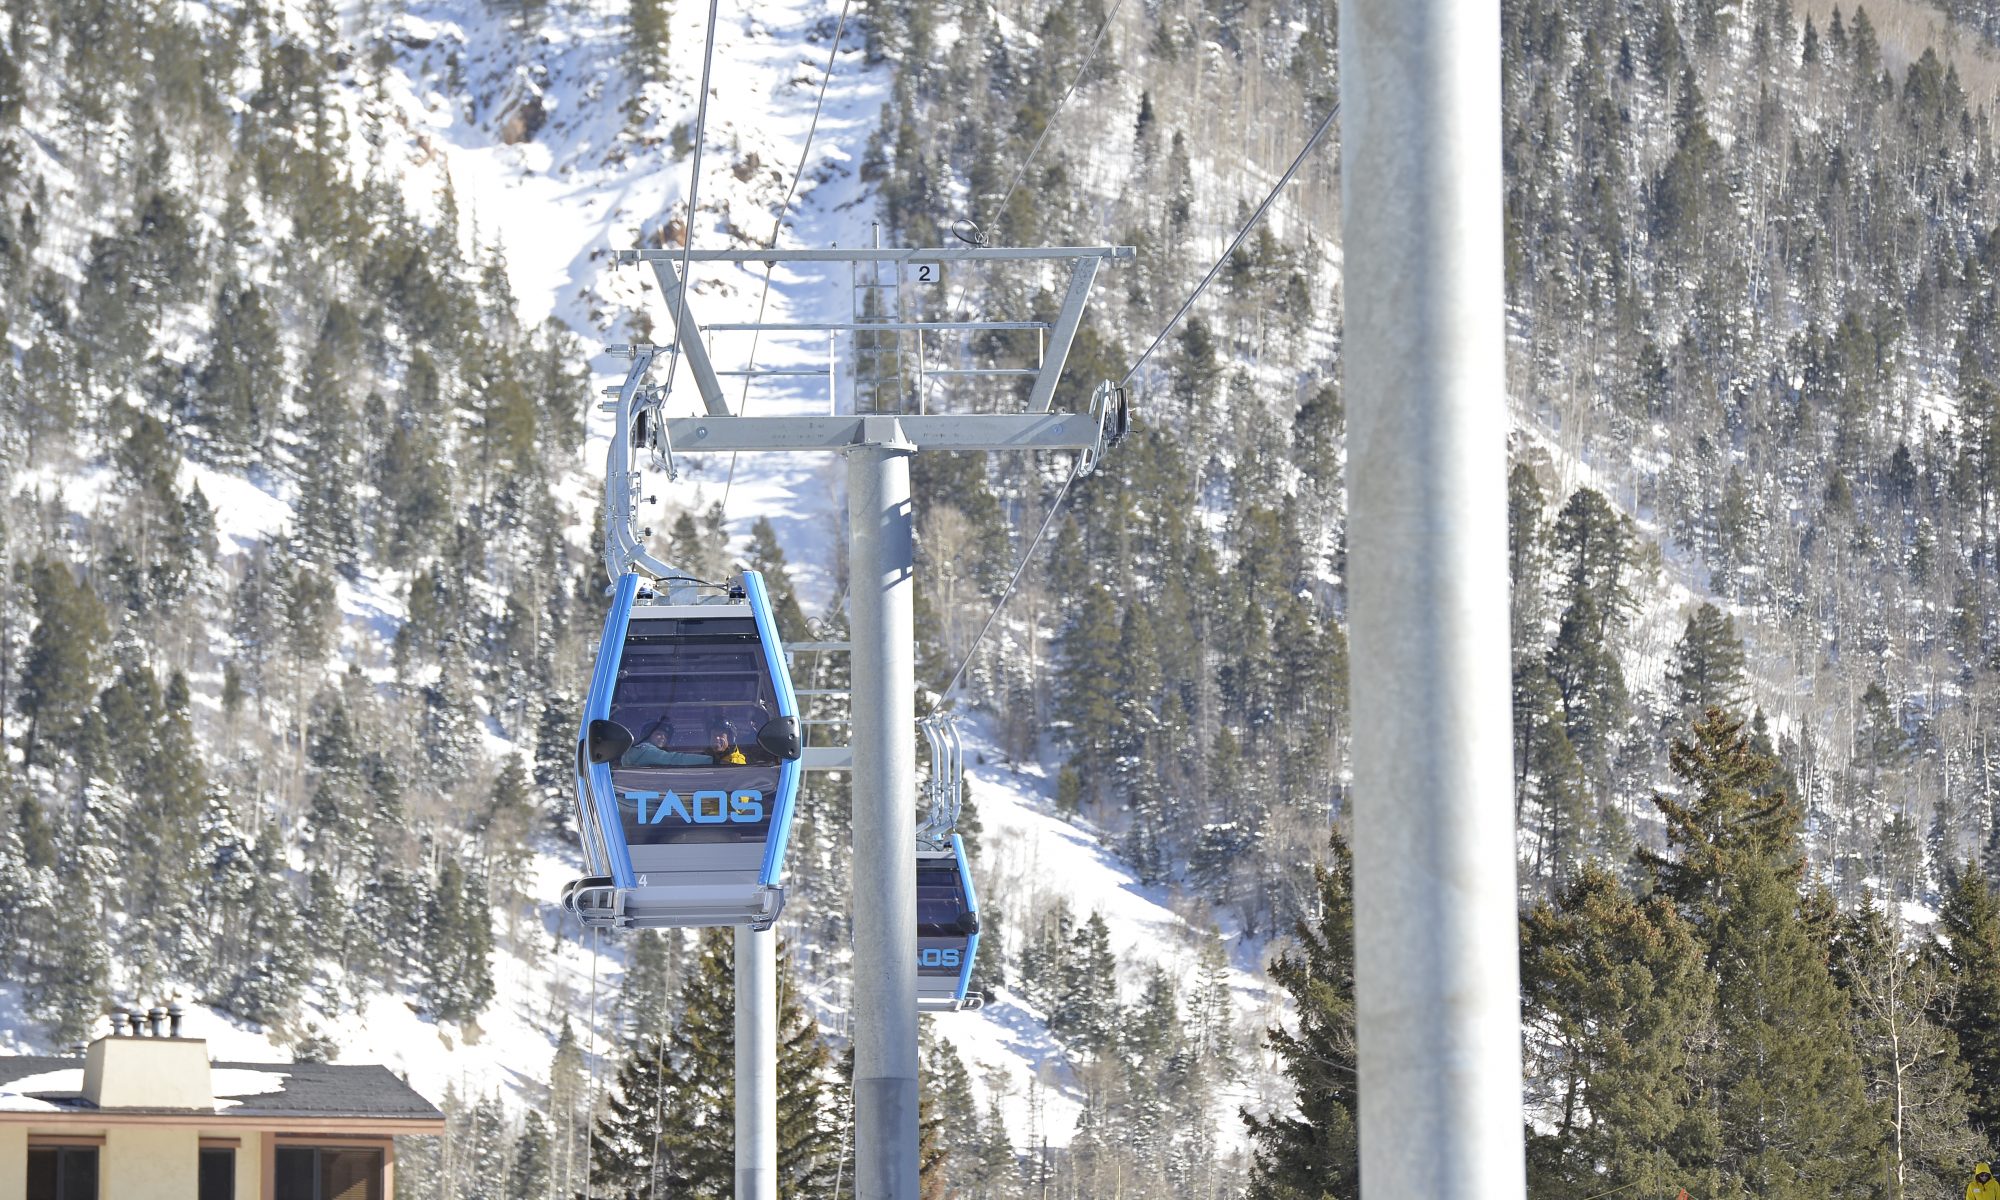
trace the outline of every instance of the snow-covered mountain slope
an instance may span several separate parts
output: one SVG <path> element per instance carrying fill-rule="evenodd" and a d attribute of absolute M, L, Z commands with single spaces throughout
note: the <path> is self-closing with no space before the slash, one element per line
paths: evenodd
<path fill-rule="evenodd" d="M 1087 826 L 1056 814 L 1053 780 L 1038 766 L 1008 767 L 984 729 L 967 739 L 969 791 L 981 822 L 982 859 L 975 877 L 983 895 L 1004 896 L 1011 911 L 1026 911 L 1061 898 L 1080 921 L 1095 913 L 1105 918 L 1116 958 L 1121 999 L 1130 1004 L 1140 997 L 1147 973 L 1157 966 L 1178 982 L 1197 979 L 1203 943 L 1211 931 L 1205 907 L 1141 883 Z M 934 1017 L 935 1029 L 958 1050 L 978 1088 L 1000 1090 L 1011 1128 L 1035 1145 L 1068 1146 L 1080 1112 L 1078 1084 L 1046 1027 L 1046 1015 L 1011 989 L 1003 989 L 979 1011 Z M 1241 1104 L 1261 1108 L 1269 1065 L 1255 1044 L 1257 1031 L 1280 1020 L 1281 1007 L 1262 971 L 1262 944 L 1224 937 L 1230 956 L 1227 977 L 1238 1045 L 1229 1057 L 1243 1067 L 1217 1094 L 1225 1145 L 1242 1138 L 1234 1113 Z"/>
<path fill-rule="evenodd" d="M 716 31 L 698 210 L 687 223 L 685 205 L 706 6 L 675 7 L 668 82 L 649 84 L 634 104 L 621 5 L 548 6 L 529 23 L 512 9 L 471 0 L 415 0 L 379 26 L 363 24 L 364 5 L 342 10 L 350 63 L 333 98 L 356 136 L 349 145 L 357 175 L 394 181 L 417 212 L 457 211 L 468 255 L 496 250 L 524 323 L 555 317 L 598 345 L 666 336 L 673 318 L 647 269 L 611 266 L 617 249 L 678 245 L 684 228 L 703 249 L 764 243 L 802 165 L 795 198 L 776 237 L 783 246 L 864 245 L 876 236 L 859 166 L 892 84 L 886 69 L 865 64 L 860 33 L 849 26 L 819 95 L 841 8 L 805 0 L 725 9 Z M 472 1021 L 443 1021 L 397 995 L 369 991 L 329 1004 L 351 986 L 332 962 L 320 962 L 309 1027 L 337 1044 L 343 1060 L 385 1062 L 431 1097 L 501 1095 L 519 1109 L 539 1104 L 558 1032 L 566 1021 L 583 1031 L 597 1011 L 596 1047 L 606 1050 L 622 958 L 613 938 L 594 948 L 548 903 L 580 866 L 571 847 L 538 845 L 527 896 L 496 898 L 493 1002 Z M 1101 913 L 1118 958 L 1121 1000 L 1134 1002 L 1151 967 L 1191 976 L 1211 919 L 1199 905 L 1144 886 L 1082 826 L 1055 816 L 1049 774 L 1037 766 L 1006 772 L 990 748 L 973 776 L 984 821 L 981 890 L 1022 911 L 1060 894 L 1079 920 Z M 809 613 L 838 604 L 835 564 L 844 511 L 834 461 L 818 456 L 682 456 L 683 481 L 653 489 L 677 509 L 697 512 L 726 499 L 727 530 L 739 550 L 759 518 L 774 524 Z M 935 1019 L 971 1066 L 975 1090 L 998 1089 L 1017 1147 L 1067 1145 L 1080 1108 L 1079 1086 L 1039 1011 L 1004 989 L 986 1011 Z M 689 319 L 702 322 L 846 320 L 854 294 L 846 271 L 775 270 L 766 295 L 762 266 L 695 265 Z M 180 474 L 214 502 L 223 555 L 242 555 L 298 520 L 296 489 L 274 474 L 240 473 L 187 461 Z M 405 619 L 407 578 L 370 566 L 339 584 L 339 655 L 380 683 L 390 678 L 388 645 Z M 249 1060 L 286 1057 L 298 1031 L 270 1032 L 196 1004 L 186 1026 L 223 1056 Z M 586 445 L 560 485 L 575 545 L 589 545 L 609 420 L 593 412 Z M 1275 1003 L 1258 978 L 1259 944 L 1234 944 L 1229 984 L 1245 1062 L 1255 1060 L 1254 1030 L 1274 1017 Z M 777 377 L 730 397 L 753 413 L 826 411 L 826 379 Z M 1261 1104 L 1265 1072 L 1252 1067 L 1225 1084 L 1214 1118 L 1226 1146 L 1241 1139 L 1236 1104 Z M 829 361 L 825 334 L 757 343 L 757 366 L 813 368 Z M 0 1047 L 34 1043 L 17 991 L 0 991 Z M 492 724 L 479 744 L 490 760 L 533 751 Z M 829 1029 L 841 1027 L 840 987 L 819 986 L 813 996 Z M 626 361 L 603 352 L 593 360 L 597 388 L 618 383 Z M 753 349 L 738 335 L 716 334 L 716 357 L 747 361 Z M 680 386 L 672 407 L 693 412 L 692 388 Z M 211 704 L 220 679 L 202 678 L 199 703 Z M 834 344 L 840 378 L 850 371 L 847 345 Z M 283 7 L 279 22 L 303 22 L 302 7 Z"/>
<path fill-rule="evenodd" d="M 647 268 L 610 266 L 617 250 L 680 244 L 691 155 L 683 154 L 695 115 L 706 8 L 680 5 L 673 18 L 670 82 L 645 85 L 645 102 L 659 111 L 637 129 L 620 91 L 632 85 L 621 63 L 627 42 L 621 13 L 604 7 L 562 11 L 534 30 L 516 30 L 509 15 L 474 3 L 412 4 L 386 31 L 398 54 L 386 86 L 403 139 L 405 188 L 434 202 L 449 188 L 475 237 L 498 245 L 525 318 L 553 315 L 600 344 L 669 337 L 673 319 Z M 813 139 L 781 245 L 861 244 L 869 235 L 869 210 L 856 170 L 887 88 L 886 72 L 866 69 L 856 31 L 848 28 L 821 106 L 819 92 L 839 9 L 795 2 L 726 12 L 717 26 L 694 246 L 713 249 L 767 243 L 811 130 Z M 739 537 L 759 515 L 776 523 L 808 598 L 830 599 L 830 495 L 813 483 L 826 462 L 764 459 L 740 461 L 729 495 L 730 529 Z M 848 295 L 829 279 L 775 273 L 766 299 L 759 267 L 704 265 L 691 270 L 690 317 L 701 323 L 771 320 L 807 320 L 827 310 L 846 311 Z M 573 481 L 575 513 L 587 521 L 600 483 L 609 419 L 598 414 Z M 686 485 L 666 498 L 693 511 L 721 499 L 730 465 L 690 456 Z M 735 397 L 762 412 L 825 408 L 824 382 L 789 389 L 782 378 Z M 765 340 L 757 359 L 762 366 L 810 366 L 825 362 L 825 342 L 809 347 Z M 602 387 L 622 381 L 626 361 L 606 354 L 594 361 Z M 545 123 L 520 142 L 522 105 L 545 114 Z M 678 386 L 675 407 L 697 412 L 689 390 Z"/>

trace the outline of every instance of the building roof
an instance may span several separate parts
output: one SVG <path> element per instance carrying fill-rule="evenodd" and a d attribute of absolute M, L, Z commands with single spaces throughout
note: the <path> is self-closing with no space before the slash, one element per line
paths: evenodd
<path fill-rule="evenodd" d="M 212 1110 L 157 1108 L 115 1108 L 100 1110 L 83 1095 L 84 1058 L 35 1056 L 0 1056 L 0 1111 L 59 1113 L 91 1112 L 178 1115 L 206 1112 L 225 1118 L 362 1118 L 437 1121 L 443 1114 L 406 1083 L 380 1065 L 214 1062 L 211 1067 L 215 1104 Z"/>
<path fill-rule="evenodd" d="M 260 1094 L 245 1094 L 238 1108 L 229 1111 L 246 1116 L 326 1116 L 442 1118 L 442 1111 L 381 1065 L 217 1063 L 213 1065 L 218 1077 L 216 1088 L 219 1106 L 226 1086 L 221 1077 L 224 1071 L 246 1071 L 284 1075 L 282 1087 Z"/>

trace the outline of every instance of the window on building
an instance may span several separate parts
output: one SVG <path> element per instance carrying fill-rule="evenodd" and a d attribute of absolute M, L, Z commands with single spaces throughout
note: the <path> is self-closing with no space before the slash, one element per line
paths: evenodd
<path fill-rule="evenodd" d="M 59 1146 L 30 1146 L 28 1154 L 28 1171 L 26 1200 L 98 1200 L 98 1148 L 92 1147 Z"/>
<path fill-rule="evenodd" d="M 275 1152 L 276 1173 L 274 1200 L 383 1200 L 382 1187 L 384 1152 L 377 1148 L 315 1147 L 281 1146 Z"/>
<path fill-rule="evenodd" d="M 204 1148 L 200 1150 L 199 1167 L 198 1200 L 235 1200 L 235 1150 L 227 1148 Z"/>

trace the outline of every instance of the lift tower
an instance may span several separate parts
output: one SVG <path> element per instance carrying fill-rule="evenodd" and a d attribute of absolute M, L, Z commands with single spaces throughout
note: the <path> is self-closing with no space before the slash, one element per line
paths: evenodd
<path fill-rule="evenodd" d="M 656 273 L 670 312 L 685 313 L 669 348 L 635 347 L 623 397 L 634 397 L 657 354 L 677 353 L 695 384 L 704 411 L 697 417 L 670 417 L 657 394 L 650 429 L 661 454 L 822 452 L 846 455 L 849 528 L 854 981 L 850 1009 L 854 1016 L 855 1200 L 916 1200 L 918 1192 L 918 1012 L 916 988 L 914 569 L 914 519 L 908 459 L 920 451 L 1074 451 L 1086 473 L 1123 427 L 1123 399 L 1109 382 L 1097 386 L 1086 411 L 1056 411 L 1054 392 L 1101 263 L 1133 255 L 1131 247 L 994 248 L 966 247 L 775 250 L 634 250 L 620 253 L 620 264 L 645 263 Z M 772 321 L 700 324 L 675 260 L 696 263 L 763 263 L 808 275 L 846 269 L 853 310 L 846 321 Z M 992 271 L 1012 266 L 1058 283 L 1061 299 L 1053 319 L 928 319 L 909 300 L 911 292 L 945 285 L 950 272 Z M 774 1119 L 775 1078 L 767 1066 L 738 1059 L 739 1200 L 775 1198 L 775 1137 L 757 1126 Z M 750 416 L 730 411 L 720 377 L 817 376 L 827 377 L 827 411 L 816 415 Z M 771 935 L 738 930 L 738 973 L 739 993 L 739 1056 L 750 1046 L 776 1046 L 767 1031 L 775 1022 L 774 974 L 752 959 L 769 958 Z M 765 342 L 825 338 L 825 367 L 715 368 L 731 337 L 746 334 Z M 932 385 L 949 383 L 956 394 L 981 380 L 1026 382 L 1026 399 L 993 406 L 1015 411 L 932 412 Z M 1017 365 L 975 366 L 965 338 L 992 334 L 1034 336 L 1035 352 Z M 865 373 L 842 412 L 835 347 L 840 336 L 852 336 Z M 848 764 L 848 756 L 807 749 L 807 767 Z M 609 488 L 614 502 L 636 503 L 634 488 Z"/>
<path fill-rule="evenodd" d="M 1514 830 L 1512 824 L 1506 493 L 1500 5 L 1492 0 L 1349 0 L 1340 10 L 1346 395 L 1349 399 L 1349 606 L 1353 713 L 1355 924 L 1361 1190 L 1371 1200 L 1453 1194 L 1472 1178 L 1483 1196 L 1515 1200 L 1524 1194 Z"/>

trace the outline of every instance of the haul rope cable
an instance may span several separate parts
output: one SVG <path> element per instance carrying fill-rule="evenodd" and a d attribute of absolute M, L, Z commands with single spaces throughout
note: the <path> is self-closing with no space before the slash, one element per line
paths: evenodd
<path fill-rule="evenodd" d="M 810 123 L 791 184 L 774 220 L 774 229 L 765 249 L 775 248 L 808 161 L 851 6 L 853 0 L 844 0 Z M 756 321 L 759 328 L 753 330 L 746 370 L 754 370 L 774 263 L 768 259 L 765 264 Z M 740 454 L 732 452 L 724 490 L 720 503 L 725 515 Z M 745 374 L 736 416 L 747 414 L 751 375 Z"/>
<path fill-rule="evenodd" d="M 590 1027 L 591 1097 L 586 1126 L 586 1154 L 584 1188 L 585 1200 L 590 1200 L 594 1193 L 592 1176 L 594 1169 L 594 1141 L 589 1126 L 594 1124 L 599 1097 L 598 1088 L 597 1026 L 597 989 L 599 942 L 600 929 L 592 926 L 592 953 Z"/>
<path fill-rule="evenodd" d="M 1117 0 L 1103 22 L 1068 88 L 1058 102 L 1026 156 L 1022 160 L 995 210 L 996 216 L 1005 210 L 1007 204 L 1067 103 L 1079 86 L 1095 59 L 1096 53 L 1126 0 Z"/>
<path fill-rule="evenodd" d="M 1035 141 L 1019 164 L 1012 179 L 994 210 L 996 222 L 1056 123 L 1067 103 L 1080 85 L 1125 1 L 1117 0 L 1101 25 L 1070 84 L 1045 122 Z M 973 246 L 985 246 L 988 237 L 976 223 L 967 222 L 972 228 L 971 237 L 959 232 L 955 221 L 952 228 L 953 235 Z M 963 306 L 969 293 L 969 284 L 961 287 L 958 301 L 954 307 L 955 317 L 963 315 Z"/>
<path fill-rule="evenodd" d="M 1134 378 L 1178 322 L 1185 315 L 1254 228 L 1297 172 L 1312 151 L 1331 129 L 1339 114 L 1341 104 L 1336 100 L 1328 113 L 1294 160 L 1197 286 L 1116 386 L 1123 388 Z"/>
<path fill-rule="evenodd" d="M 653 1151 L 649 1183 L 649 1200 L 659 1200 L 660 1168 L 660 1150 L 664 1139 L 657 1134 L 663 1125 L 664 1090 L 663 1081 L 663 1032 L 657 1025 L 654 1036 L 655 1046 L 654 1077 L 653 1084 L 656 1099 L 655 1118 L 656 1135 L 653 1139 Z"/>
<path fill-rule="evenodd" d="M 1218 259 L 1116 386 L 1121 391 L 1134 379 L 1166 337 L 1191 308 L 1262 218 L 1311 153 L 1323 139 L 1338 117 L 1340 106 L 1338 99 L 1284 173 L 1238 232 Z M 984 638 L 1000 615 L 1079 474 L 1082 460 L 1080 454 L 1049 508 L 1040 528 L 1027 548 L 996 605 L 939 696 L 940 705 L 952 694 Z"/>
<path fill-rule="evenodd" d="M 681 336 L 686 315 L 686 296 L 690 286 L 689 271 L 696 216 L 709 89 L 719 0 L 710 0 L 707 22 L 686 217 L 683 232 L 683 252 L 678 283 L 678 301 L 675 307 L 674 333 L 677 343 Z M 663 397 L 670 394 L 680 355 L 678 351 L 670 357 Z M 675 474 L 669 465 L 669 479 Z"/>

